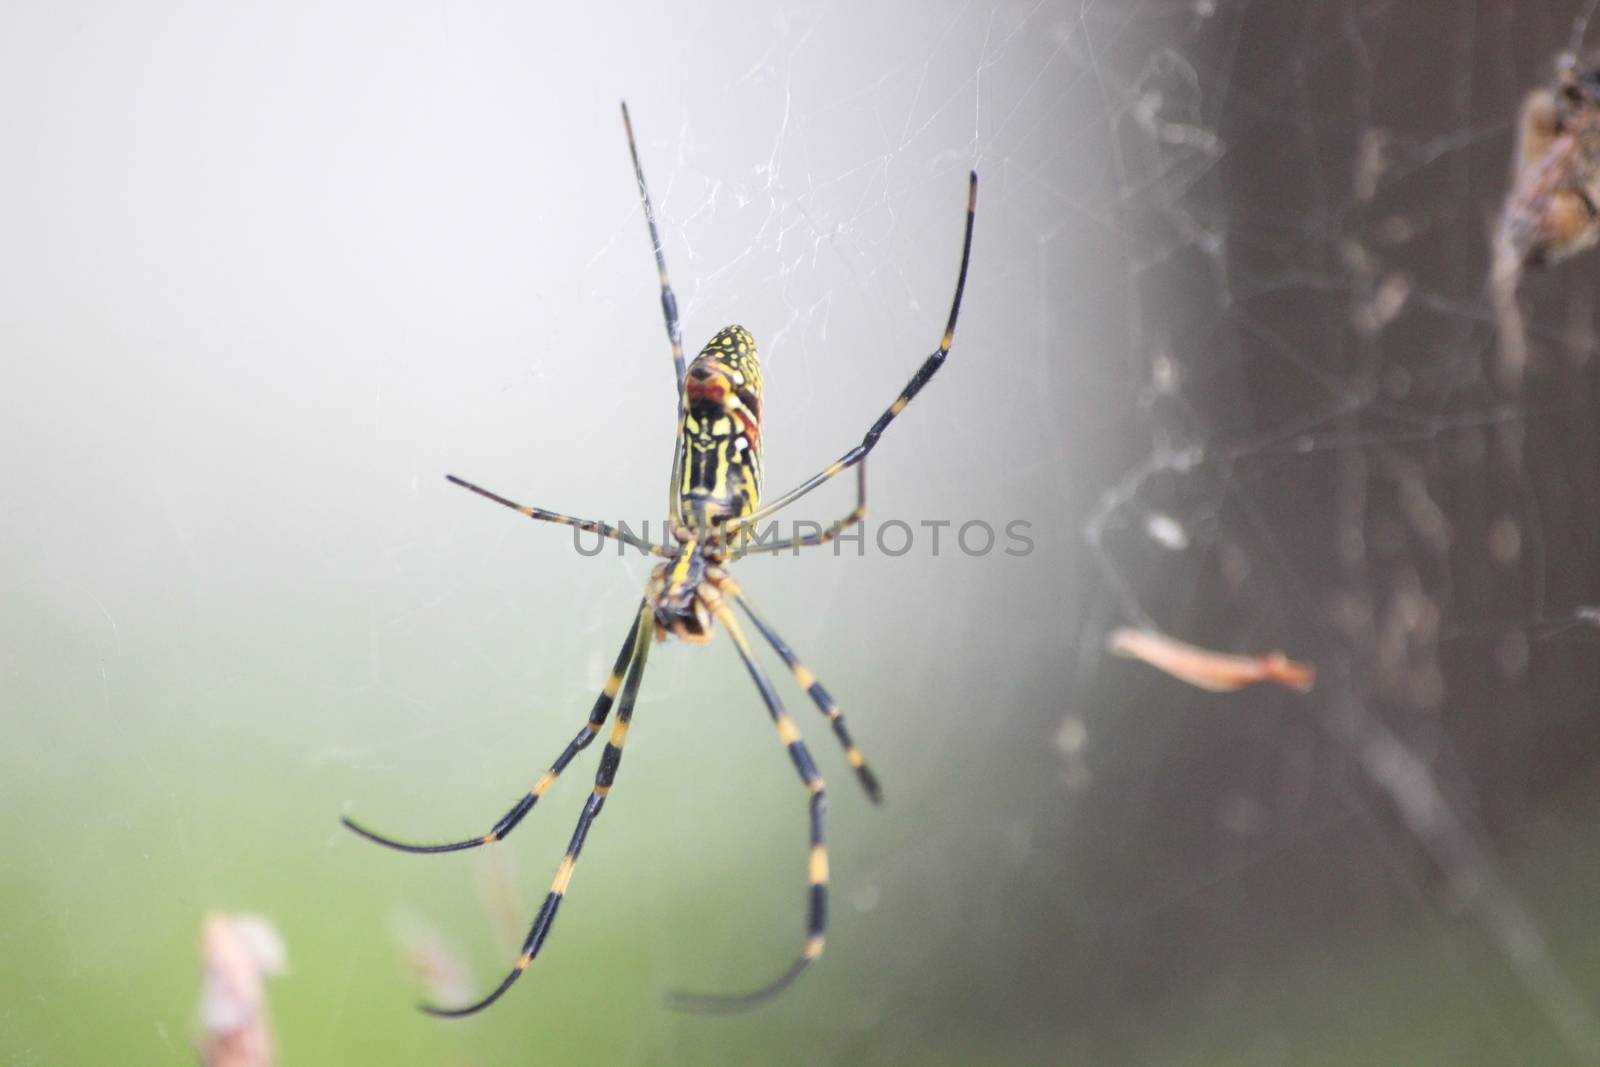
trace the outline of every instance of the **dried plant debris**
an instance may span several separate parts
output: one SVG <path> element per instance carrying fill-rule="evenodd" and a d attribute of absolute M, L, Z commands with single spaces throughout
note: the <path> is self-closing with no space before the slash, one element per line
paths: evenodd
<path fill-rule="evenodd" d="M 398 916 L 394 923 L 395 936 L 401 948 L 407 968 L 429 999 L 439 1001 L 464 1001 L 473 994 L 476 979 L 459 950 L 453 945 L 433 926 L 417 916 L 408 913 Z"/>
<path fill-rule="evenodd" d="M 1310 691 L 1315 681 L 1315 669 L 1311 665 L 1291 660 L 1279 650 L 1259 655 L 1239 655 L 1218 652 L 1187 644 L 1155 631 L 1121 628 L 1110 634 L 1109 647 L 1112 654 L 1139 660 L 1190 685 L 1213 692 L 1231 692 L 1257 683 L 1271 682 L 1302 693 Z"/>
<path fill-rule="evenodd" d="M 283 974 L 287 966 L 283 940 L 269 921 L 256 916 L 213 913 L 204 918 L 200 941 L 202 972 L 197 1046 L 203 1067 L 269 1067 L 276 1061 L 264 990 L 264 977 Z"/>

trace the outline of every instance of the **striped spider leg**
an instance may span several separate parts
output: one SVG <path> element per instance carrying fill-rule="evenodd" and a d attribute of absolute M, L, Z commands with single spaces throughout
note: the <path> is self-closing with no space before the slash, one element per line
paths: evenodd
<path fill-rule="evenodd" d="M 805 939 L 800 954 L 782 975 L 765 986 L 745 995 L 727 996 L 673 993 L 667 1002 L 675 1008 L 704 1012 L 727 1012 L 744 1010 L 760 1005 L 787 989 L 822 954 L 825 944 L 829 863 L 825 842 L 825 819 L 828 805 L 826 787 L 805 744 L 764 669 L 760 665 L 741 626 L 718 590 L 738 596 L 737 588 L 727 577 L 710 577 L 700 594 L 730 637 L 761 696 L 779 736 L 785 746 L 808 795 L 809 828 L 808 878 Z M 797 676 L 805 670 L 795 661 Z"/>
<path fill-rule="evenodd" d="M 879 417 L 868 430 L 860 443 L 850 449 L 835 462 L 770 503 L 749 514 L 729 518 L 723 525 L 726 536 L 745 526 L 751 526 L 785 508 L 829 480 L 865 459 L 892 421 L 902 412 L 943 365 L 952 344 L 969 267 L 976 204 L 977 176 L 975 171 L 969 174 L 969 190 L 962 253 L 956 286 L 945 330 L 938 348 L 928 356 L 896 399 Z"/>
<path fill-rule="evenodd" d="M 525 972 L 544 944 L 569 885 L 589 831 L 602 810 L 615 778 L 651 644 L 649 612 L 642 606 L 632 633 L 631 656 L 617 709 L 617 718 L 604 748 L 591 792 L 585 803 L 549 890 L 529 930 L 517 960 L 497 987 L 478 1001 L 462 1007 L 443 1008 L 428 1004 L 421 1005 L 423 1011 L 439 1017 L 461 1017 L 477 1013 L 497 1001 Z M 612 689 L 614 674 L 608 680 L 606 688 Z"/>
<path fill-rule="evenodd" d="M 507 837 L 577 754 L 587 748 L 602 728 L 615 700 L 618 718 L 604 748 L 592 791 L 582 810 L 576 828 L 547 895 L 526 938 L 516 964 L 496 988 L 480 1000 L 464 1007 L 444 1008 L 425 1003 L 419 1006 L 426 1013 L 443 1017 L 458 1017 L 476 1013 L 500 998 L 523 973 L 539 953 L 570 882 L 578 858 L 591 826 L 603 807 L 619 765 L 650 646 L 649 606 L 642 601 L 633 625 L 584 727 L 529 791 L 484 836 L 438 845 L 414 845 L 383 836 L 345 817 L 343 823 L 359 835 L 389 848 L 412 853 L 433 853 L 458 851 L 490 844 Z"/>
<path fill-rule="evenodd" d="M 362 837 L 398 851 L 421 854 L 461 851 L 493 843 L 506 838 L 535 805 L 575 757 L 590 745 L 608 718 L 623 682 L 624 675 L 636 656 L 639 637 L 638 620 L 629 629 L 625 641 L 584 726 L 540 778 L 486 834 L 450 843 L 421 845 L 404 842 L 375 832 L 346 817 L 340 818 L 343 824 Z M 638 609 L 641 616 L 646 605 L 642 601 Z"/>
<path fill-rule="evenodd" d="M 758 540 L 738 545 L 734 555 L 739 558 L 759 554 L 770 554 L 807 547 L 821 546 L 832 541 L 845 531 L 864 520 L 866 513 L 866 461 L 863 456 L 856 465 L 857 475 L 857 502 L 852 511 L 826 528 L 817 532 L 768 542 Z"/>

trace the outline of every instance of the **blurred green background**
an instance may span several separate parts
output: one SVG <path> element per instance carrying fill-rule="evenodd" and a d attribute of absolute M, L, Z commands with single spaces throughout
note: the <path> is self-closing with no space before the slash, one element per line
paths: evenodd
<path fill-rule="evenodd" d="M 0 490 L 0 1065 L 192 1062 L 200 917 L 215 909 L 263 914 L 284 934 L 292 972 L 268 986 L 282 1063 L 1548 1064 L 1598 1062 L 1593 820 L 1600 807 L 1593 628 L 1596 449 L 1589 265 L 1529 281 L 1538 362 L 1522 392 L 1498 395 L 1480 372 L 1493 351 L 1482 288 L 1485 222 L 1499 206 L 1517 102 L 1566 39 L 1574 6 L 1216 3 L 901 5 L 864 11 L 776 5 L 542 13 L 515 5 L 28 7 L 1 14 L 0 180 Z M 938 340 L 957 262 L 967 169 L 982 173 L 972 277 L 951 363 L 872 456 L 870 520 L 912 523 L 913 549 L 746 561 L 737 573 L 760 607 L 840 700 L 887 793 L 880 811 L 861 798 L 820 718 L 779 680 L 832 788 L 833 916 L 826 958 L 788 995 L 755 1014 L 708 1018 L 666 1011 L 668 989 L 741 991 L 778 973 L 802 936 L 805 797 L 727 640 L 654 652 L 624 763 L 545 952 L 505 1002 L 454 1024 L 418 1014 L 404 931 L 432 929 L 487 990 L 505 970 L 558 861 L 596 763 L 591 751 L 493 855 L 399 856 L 343 831 L 341 813 L 416 841 L 484 833 L 583 722 L 649 572 L 642 559 L 577 555 L 567 530 L 536 527 L 444 483 L 453 472 L 525 502 L 632 524 L 660 516 L 672 441 L 672 375 L 616 101 L 631 105 L 692 350 L 729 321 L 750 327 L 764 351 L 768 489 L 784 489 L 849 447 Z M 1317 691 L 1202 695 L 1100 651 L 1115 625 L 1152 625 L 1227 651 L 1286 649 L 1323 671 Z M 1029 522 L 1034 552 L 967 555 L 921 522 Z M 1353 313 L 1385 273 L 1407 279 L 1410 303 L 1377 334 Z M 824 522 L 850 507 L 841 483 L 798 509 Z M 1429 538 L 1418 499 L 1433 503 L 1450 536 Z M 1376 194 L 1356 179 L 1381 140 Z"/>

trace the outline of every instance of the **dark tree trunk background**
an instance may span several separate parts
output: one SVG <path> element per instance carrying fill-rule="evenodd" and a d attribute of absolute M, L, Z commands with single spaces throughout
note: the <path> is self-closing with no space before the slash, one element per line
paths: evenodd
<path fill-rule="evenodd" d="M 1099 593 L 1072 613 L 1082 652 L 1061 716 L 1085 725 L 1091 745 L 1063 759 L 1060 807 L 1041 816 L 1060 848 L 1039 848 L 1027 881 L 1043 914 L 1065 883 L 1077 905 L 1043 920 L 1050 935 L 1031 940 L 1042 973 L 1069 969 L 1085 1019 L 1122 1011 L 1135 1030 L 1180 999 L 1200 1004 L 1249 979 L 1397 941 L 1417 982 L 1462 985 L 1459 1026 L 1482 1031 L 1490 1062 L 1551 1062 L 1595 1056 L 1600 950 L 1562 935 L 1589 928 L 1597 852 L 1551 844 L 1549 825 L 1593 817 L 1599 747 L 1600 447 L 1596 434 L 1595 294 L 1600 257 L 1587 255 L 1525 277 L 1521 291 L 1531 360 L 1521 381 L 1503 381 L 1487 285 L 1491 229 L 1507 190 L 1517 108 L 1527 90 L 1548 82 L 1579 4 L 1339 3 L 1188 6 L 1161 17 L 1160 48 L 1115 55 L 1104 179 L 1112 208 L 1101 261 L 1127 265 L 1097 284 L 1127 310 L 1118 371 L 1077 382 L 1079 439 L 1097 443 L 1081 463 L 1085 587 Z M 1318 686 L 1304 698 L 1272 686 L 1215 696 L 1099 652 L 1108 630 L 1143 625 L 1225 652 L 1285 651 L 1318 667 Z"/>

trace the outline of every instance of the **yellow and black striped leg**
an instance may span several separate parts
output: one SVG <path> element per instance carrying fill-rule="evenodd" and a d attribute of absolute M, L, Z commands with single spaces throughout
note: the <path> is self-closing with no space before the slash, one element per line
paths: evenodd
<path fill-rule="evenodd" d="M 722 591 L 738 602 L 757 629 L 789 667 L 796 681 L 830 722 L 837 738 L 869 799 L 874 803 L 881 803 L 882 797 L 879 782 L 849 733 L 841 710 L 829 693 L 774 630 L 758 614 L 738 584 L 728 579 L 721 583 Z"/>
<path fill-rule="evenodd" d="M 823 837 L 827 800 L 825 785 L 791 717 L 787 714 L 769 678 L 757 662 L 747 638 L 726 602 L 718 599 L 713 608 L 717 618 L 729 634 L 756 685 L 809 795 L 810 840 L 805 941 L 798 957 L 783 975 L 764 987 L 747 994 L 726 997 L 677 993 L 669 997 L 669 1006 L 683 1010 L 707 1012 L 732 1012 L 756 1007 L 787 989 L 824 952 L 828 878 L 828 857 Z"/>
<path fill-rule="evenodd" d="M 589 746 L 609 715 L 621 685 L 624 673 L 635 654 L 645 604 L 641 601 L 640 614 L 628 635 L 585 725 L 533 787 L 485 835 L 451 843 L 421 845 L 404 842 L 381 835 L 360 825 L 348 817 L 341 817 L 342 824 L 362 837 L 389 848 L 410 853 L 439 853 L 466 850 L 495 842 L 507 836 L 528 813 L 575 757 Z"/>
<path fill-rule="evenodd" d="M 675 295 L 670 283 L 665 262 L 662 242 L 658 231 L 655 211 L 649 194 L 639 158 L 627 105 L 624 101 L 621 106 L 629 148 L 641 200 L 647 223 L 659 280 L 663 315 L 672 350 L 676 380 L 681 397 L 685 374 L 685 360 L 682 345 L 681 327 Z"/>
<path fill-rule="evenodd" d="M 473 1014 L 491 1005 L 505 993 L 527 969 L 542 948 L 564 897 L 591 826 L 600 813 L 613 783 L 629 728 L 653 633 L 648 610 L 642 610 L 638 619 L 632 660 L 628 667 L 617 708 L 617 718 L 602 754 L 594 786 L 581 812 L 575 829 L 548 893 L 531 927 L 515 965 L 498 986 L 480 1001 L 461 1008 L 448 1009 L 426 1004 L 421 1005 L 423 1012 L 442 1017 L 459 1017 Z"/>
<path fill-rule="evenodd" d="M 896 399 L 879 417 L 858 444 L 825 469 L 751 514 L 727 521 L 722 528 L 728 535 L 741 526 L 750 526 L 770 516 L 862 460 L 876 444 L 890 423 L 901 413 L 942 366 L 952 344 L 969 266 L 975 215 L 977 176 L 973 171 L 969 176 L 969 196 L 966 214 L 963 248 L 954 295 L 945 331 L 938 348 L 925 360 Z"/>
<path fill-rule="evenodd" d="M 597 534 L 604 538 L 613 539 L 652 555 L 670 557 L 672 553 L 662 547 L 646 541 L 626 531 L 619 530 L 602 522 L 565 515 L 539 508 L 522 505 L 453 475 L 446 475 L 448 481 L 520 513 L 534 520 L 573 527 L 585 532 Z"/>
<path fill-rule="evenodd" d="M 753 544 L 749 547 L 735 547 L 734 557 L 779 552 L 804 547 L 814 547 L 829 543 L 846 530 L 862 521 L 866 513 L 866 461 L 864 457 L 857 465 L 858 479 L 857 504 L 851 512 L 820 532 L 774 542 Z"/>

